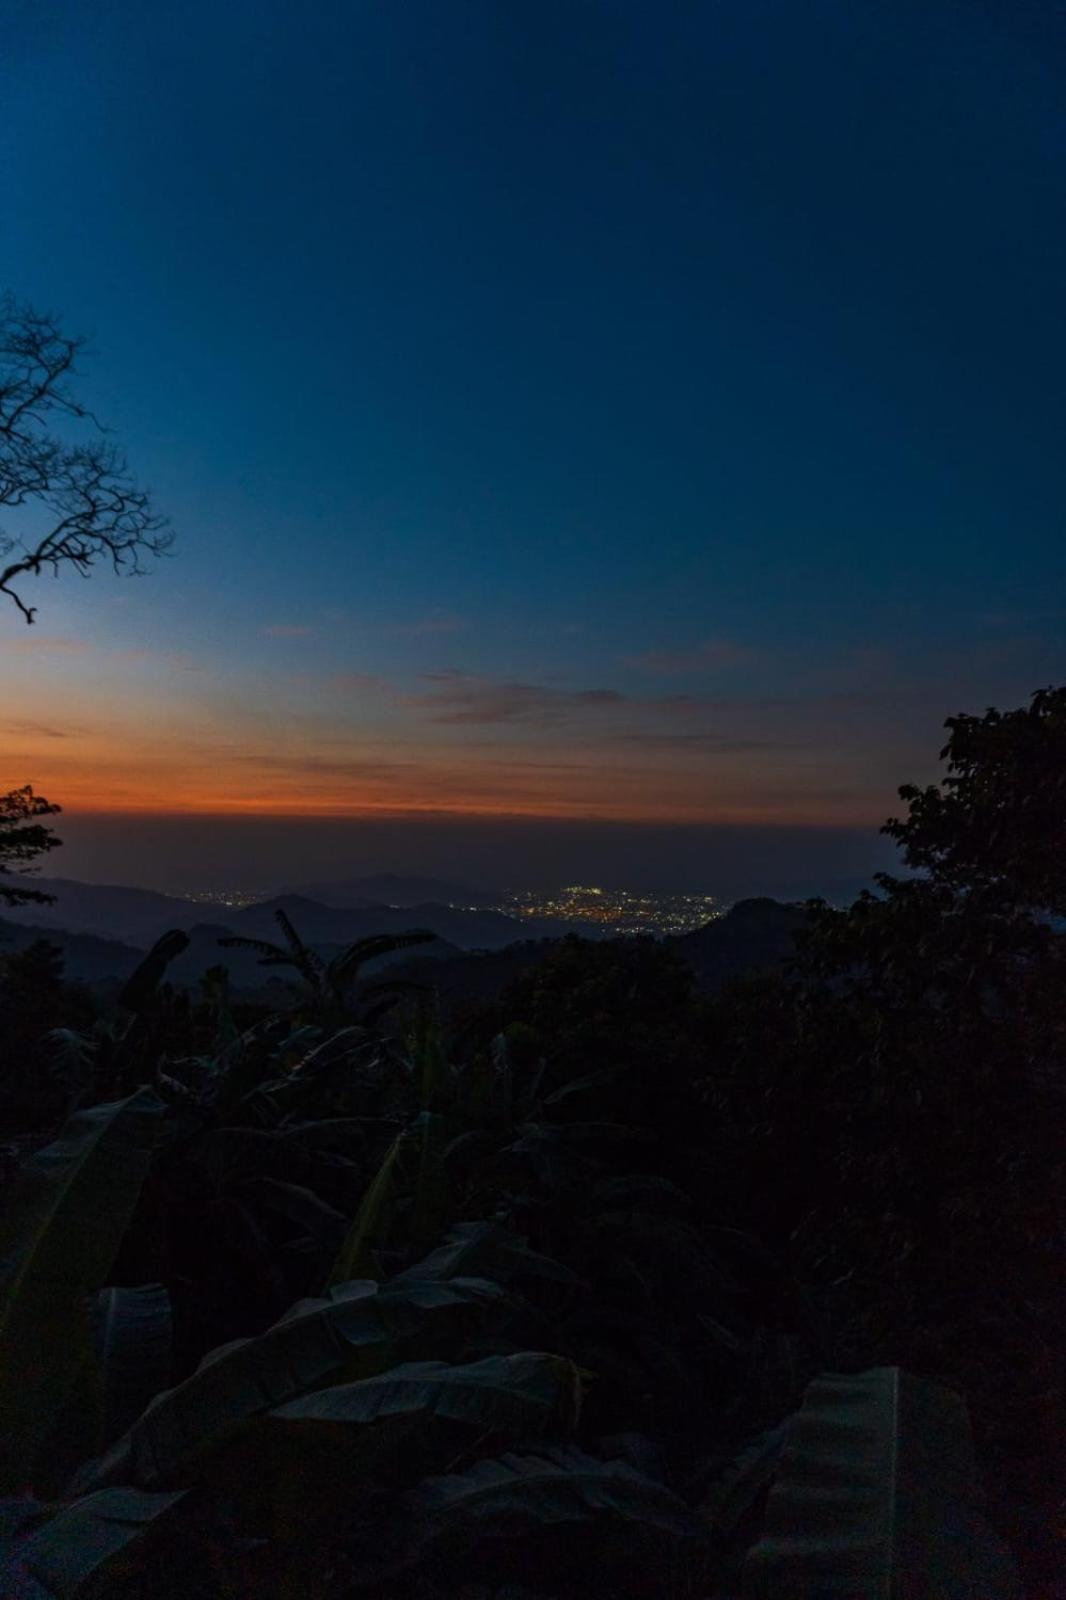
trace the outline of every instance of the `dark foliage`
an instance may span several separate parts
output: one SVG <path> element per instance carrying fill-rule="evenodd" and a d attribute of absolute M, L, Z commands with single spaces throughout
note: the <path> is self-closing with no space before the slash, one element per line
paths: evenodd
<path fill-rule="evenodd" d="M 857 1549 L 901 1593 L 896 1544 L 863 1544 L 869 1507 L 897 1494 L 883 1463 L 913 1474 L 892 1515 L 912 1505 L 932 1544 L 907 1577 L 916 1595 L 1013 1594 L 995 1543 L 966 1521 L 967 1575 L 959 1576 L 945 1498 L 968 1481 L 953 1397 L 882 1373 L 813 1387 L 798 1423 L 787 1423 L 816 1372 L 905 1367 L 968 1395 L 995 1518 L 1014 1544 L 1033 1600 L 1053 1593 L 1057 1443 L 1063 1432 L 1062 1154 L 1066 952 L 1055 852 L 1062 846 L 1061 699 L 1049 691 L 1023 713 L 953 721 L 944 788 L 904 792 L 910 819 L 890 825 L 919 875 L 881 883 L 846 912 L 749 904 L 737 923 L 757 970 L 729 983 L 718 944 L 711 995 L 677 950 L 651 941 L 562 941 L 519 970 L 505 995 L 451 1025 L 421 984 L 373 997 L 356 980 L 367 946 L 317 963 L 290 926 L 263 957 L 293 967 L 301 982 L 297 1009 L 276 1015 L 237 1008 L 220 970 L 192 997 L 165 981 L 183 935 L 159 942 L 109 1012 L 59 1025 L 72 998 L 46 945 L 9 960 L 10 1014 L 59 1052 L 41 1087 L 74 1113 L 59 1142 L 30 1160 L 9 1212 L 8 1277 L 0 1305 L 0 1382 L 25 1444 L 5 1468 L 8 1485 L 62 1502 L 11 1501 L 12 1572 L 66 1570 L 69 1594 L 517 1596 L 736 1594 L 743 1572 L 773 1573 L 784 1595 L 808 1530 L 841 1593 Z M 818 1508 L 802 1475 L 851 1438 L 841 1498 Z"/>
<path fill-rule="evenodd" d="M 12 869 L 23 876 L 39 857 L 60 845 L 61 841 L 52 829 L 37 819 L 59 813 L 60 807 L 35 794 L 31 785 L 0 795 L 0 905 L 14 906 L 29 903 L 48 903 L 53 897 L 35 889 L 23 881 L 12 883 L 9 878 Z"/>
<path fill-rule="evenodd" d="M 1047 689 L 1035 693 L 1029 706 L 1005 713 L 990 709 L 983 717 L 960 715 L 948 719 L 949 740 L 941 754 L 949 766 L 943 783 L 922 789 L 907 785 L 899 792 L 910 808 L 907 819 L 890 821 L 884 830 L 900 843 L 909 866 L 929 873 L 934 880 L 989 907 L 1066 915 L 1066 689 Z"/>
<path fill-rule="evenodd" d="M 48 1128 L 66 1112 L 67 1102 L 63 1086 L 55 1072 L 50 1037 L 56 1029 L 81 1030 L 90 1027 L 96 1010 L 86 991 L 64 982 L 62 953 L 46 939 L 36 939 L 17 951 L 6 951 L 0 945 L 0 1037 L 3 1041 L 3 1065 L 0 1069 L 0 1130 L 16 1136 Z"/>

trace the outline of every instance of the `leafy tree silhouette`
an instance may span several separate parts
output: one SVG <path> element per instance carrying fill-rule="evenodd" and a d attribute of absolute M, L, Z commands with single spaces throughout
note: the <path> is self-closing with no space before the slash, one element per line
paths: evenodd
<path fill-rule="evenodd" d="M 900 844 L 907 864 L 927 875 L 933 882 L 991 907 L 1066 915 L 1066 688 L 1045 688 L 1034 693 L 1028 706 L 1002 713 L 990 708 L 982 717 L 960 714 L 947 720 L 950 737 L 941 754 L 949 768 L 941 785 L 901 787 L 900 796 L 910 804 L 907 820 L 890 820 L 883 830 Z"/>
<path fill-rule="evenodd" d="M 35 859 L 63 843 L 48 826 L 37 819 L 60 812 L 60 807 L 35 794 L 30 785 L 0 795 L 0 876 L 0 905 L 15 906 L 28 903 L 52 903 L 54 897 L 36 889 L 3 881 L 13 868 L 23 873 Z"/>

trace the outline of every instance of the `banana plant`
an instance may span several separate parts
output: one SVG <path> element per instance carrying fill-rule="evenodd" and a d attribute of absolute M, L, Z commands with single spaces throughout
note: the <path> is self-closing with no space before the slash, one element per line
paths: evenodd
<path fill-rule="evenodd" d="M 865 1600 L 904 1595 L 924 1600 L 1018 1600 L 1014 1569 L 978 1511 L 965 1407 L 951 1392 L 893 1369 L 817 1377 L 797 1412 L 744 1449 L 697 1501 L 668 1482 L 651 1442 L 634 1435 L 575 1444 L 586 1379 L 571 1362 L 534 1350 L 470 1360 L 389 1360 L 434 1325 L 426 1279 L 351 1286 L 330 1301 L 297 1308 L 264 1338 L 217 1352 L 188 1383 L 157 1400 L 112 1455 L 83 1475 L 78 1496 L 63 1502 L 0 1503 L 0 1583 L 4 1592 L 60 1600 L 113 1596 L 253 1593 L 272 1600 L 338 1588 L 353 1594 L 453 1593 L 478 1581 L 489 1593 L 575 1600 L 586 1593 L 706 1595 L 713 1600 L 792 1600 L 835 1594 Z M 446 1255 L 484 1246 L 492 1231 L 483 1228 L 443 1248 Z M 388 1293 L 395 1297 L 391 1316 L 375 1317 Z"/>
<path fill-rule="evenodd" d="M 156 1078 L 160 1054 L 167 1035 L 166 1020 L 172 993 L 164 984 L 167 968 L 189 945 L 188 934 L 174 929 L 158 939 L 125 982 L 112 1015 L 97 1018 L 88 1030 L 62 1028 L 51 1030 L 45 1037 L 53 1076 L 66 1092 L 68 1117 L 81 1105 L 117 1093 L 128 1094 L 141 1083 Z"/>
<path fill-rule="evenodd" d="M 341 1382 L 351 1382 L 386 1371 L 401 1356 L 422 1356 L 427 1338 L 436 1350 L 462 1340 L 473 1319 L 498 1299 L 502 1290 L 488 1279 L 460 1278 L 445 1283 L 410 1279 L 392 1286 L 359 1279 L 333 1287 L 327 1295 L 300 1302 L 257 1338 L 236 1341 L 207 1355 L 193 1374 L 173 1389 L 161 1393 L 110 1451 L 81 1475 L 80 1486 L 90 1491 L 126 1482 L 145 1489 L 179 1487 L 195 1480 L 212 1454 L 240 1435 L 252 1420 L 289 1401 Z"/>
<path fill-rule="evenodd" d="M 349 1011 L 351 993 L 367 964 L 380 958 L 433 940 L 437 936 L 429 930 L 417 929 L 402 933 L 373 935 L 357 940 L 327 962 L 313 947 L 304 941 L 283 909 L 277 909 L 274 914 L 285 942 L 281 944 L 240 935 L 227 935 L 218 941 L 223 947 L 245 949 L 258 953 L 260 966 L 290 968 L 298 974 L 302 984 L 297 991 L 298 997 L 313 1015 L 323 1018 L 342 1016 Z M 377 985 L 375 990 L 380 993 L 385 986 Z"/>
<path fill-rule="evenodd" d="M 28 1486 L 54 1487 L 73 1439 L 99 1437 L 103 1424 L 103 1391 L 93 1347 L 88 1298 L 103 1288 L 137 1203 L 167 1108 L 151 1089 L 142 1089 L 125 1100 L 79 1112 L 69 1120 L 57 1141 L 29 1157 L 0 1222 L 0 1414 L 3 1418 L 3 1446 L 0 1452 L 0 1486 L 11 1492 Z"/>

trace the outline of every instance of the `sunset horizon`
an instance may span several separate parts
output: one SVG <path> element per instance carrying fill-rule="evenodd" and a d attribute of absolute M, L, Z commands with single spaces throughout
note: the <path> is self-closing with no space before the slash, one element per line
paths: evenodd
<path fill-rule="evenodd" d="M 0 285 L 75 344 L 62 437 L 120 451 L 149 540 L 130 568 L 28 569 L 0 592 L 0 666 L 18 691 L 0 711 L 2 777 L 63 807 L 60 831 L 87 840 L 78 819 L 476 820 L 870 831 L 897 811 L 899 784 L 932 782 L 946 717 L 1020 701 L 1062 673 L 1063 467 L 1057 432 L 1066 331 L 1055 309 L 1064 236 L 1045 198 L 1054 169 L 1055 98 L 1037 33 L 1018 20 L 818 7 L 818 26 L 781 7 L 767 28 L 741 7 L 651 19 L 638 10 L 493 21 L 476 2 L 456 15 L 326 6 L 306 31 L 286 6 L 195 7 L 186 20 L 117 2 L 73 15 L 22 7 L 3 68 L 9 141 Z M 36 526 L 30 506 L 11 505 L 3 531 L 16 557 Z"/>

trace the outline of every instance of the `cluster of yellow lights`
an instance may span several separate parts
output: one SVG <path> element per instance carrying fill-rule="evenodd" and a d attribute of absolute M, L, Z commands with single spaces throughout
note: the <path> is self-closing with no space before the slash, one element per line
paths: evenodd
<path fill-rule="evenodd" d="M 683 933 L 703 925 L 722 912 L 716 897 L 703 894 L 679 894 L 659 895 L 585 885 L 570 885 L 556 891 L 525 891 L 512 897 L 498 909 L 523 919 L 550 918 L 597 924 L 615 929 L 618 933 Z"/>

